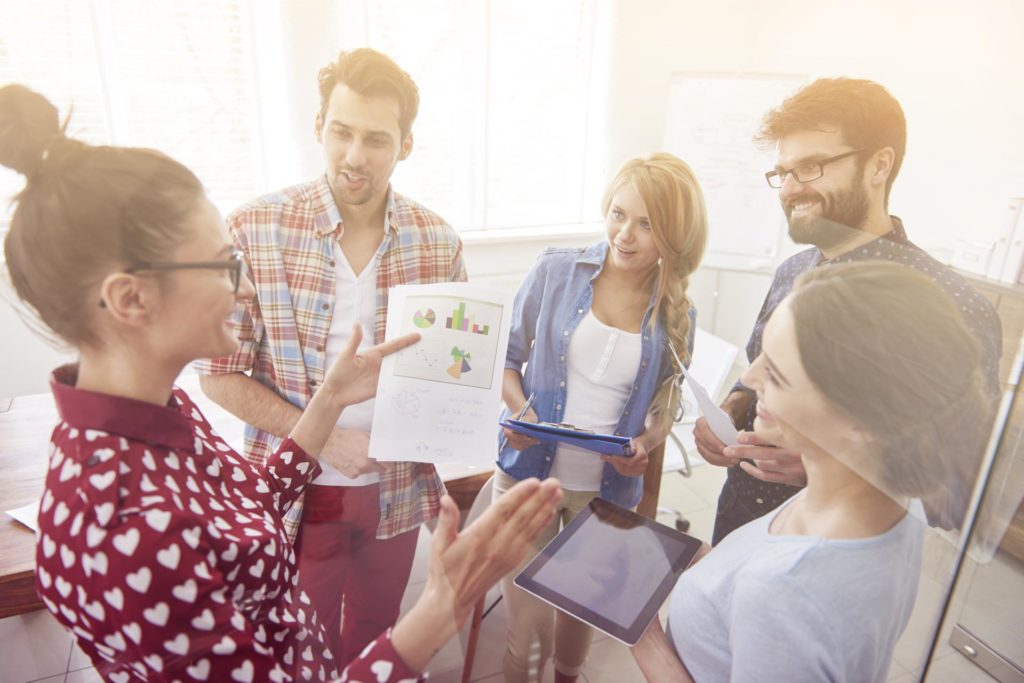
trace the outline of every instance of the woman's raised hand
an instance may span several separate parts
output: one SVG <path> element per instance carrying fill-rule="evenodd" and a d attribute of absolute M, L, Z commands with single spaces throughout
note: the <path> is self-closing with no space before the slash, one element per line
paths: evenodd
<path fill-rule="evenodd" d="M 363 350 L 358 351 L 363 335 L 362 327 L 357 323 L 353 325 L 353 333 L 336 362 L 327 370 L 321 390 L 329 394 L 334 405 L 347 406 L 357 404 L 375 396 L 381 364 L 384 357 L 408 347 L 420 340 L 419 333 L 412 333 L 393 339 Z"/>
<path fill-rule="evenodd" d="M 436 651 L 457 632 L 479 599 L 503 576 L 513 569 L 522 561 L 536 536 L 552 519 L 562 494 L 559 481 L 528 479 L 517 484 L 499 498 L 473 524 L 459 532 L 459 511 L 451 497 L 443 496 L 440 516 L 433 536 L 427 583 L 418 602 L 395 628 L 392 637 L 395 648 L 411 668 L 421 671 Z"/>

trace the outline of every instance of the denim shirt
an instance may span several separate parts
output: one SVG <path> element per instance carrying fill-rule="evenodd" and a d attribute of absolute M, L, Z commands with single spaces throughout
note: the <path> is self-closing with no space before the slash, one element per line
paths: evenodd
<path fill-rule="evenodd" d="M 569 344 L 576 327 L 591 309 L 593 298 L 593 281 L 602 269 L 608 249 L 606 241 L 584 248 L 548 248 L 542 254 L 515 296 L 505 368 L 521 372 L 524 395 L 534 394 L 532 408 L 542 422 L 562 422 L 567 394 Z M 648 328 L 655 299 L 653 291 L 642 322 L 641 359 L 637 374 L 614 433 L 620 436 L 634 437 L 643 432 L 648 411 L 659 386 L 671 376 L 667 338 L 661 321 Z M 542 442 L 519 452 L 506 443 L 499 451 L 498 466 L 517 481 L 533 477 L 544 478 L 550 473 L 557 443 Z M 610 463 L 605 462 L 600 493 L 602 498 L 625 507 L 634 507 L 641 500 L 643 476 L 629 477 L 619 474 Z M 690 308 L 691 327 L 688 346 L 692 353 L 696 313 Z M 507 408 L 502 414 L 502 421 L 510 416 Z"/>

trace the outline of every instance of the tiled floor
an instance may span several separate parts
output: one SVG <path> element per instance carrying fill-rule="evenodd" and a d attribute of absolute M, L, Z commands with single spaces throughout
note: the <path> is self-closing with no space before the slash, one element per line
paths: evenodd
<path fill-rule="evenodd" d="M 100 680 L 60 627 L 44 612 L 0 621 L 0 683 L 24 683 L 31 681 L 90 683 Z M 944 594 L 943 584 L 952 554 L 948 542 L 936 536 L 928 539 L 918 603 L 908 628 L 897 647 L 889 681 L 893 683 L 910 683 L 919 679 L 921 665 Z M 672 473 L 663 478 L 661 506 L 678 509 L 691 523 L 690 534 L 709 540 L 714 518 L 714 506 L 724 478 L 724 469 L 708 466 L 696 466 L 690 479 Z M 1007 602 L 1007 585 L 1024 586 L 1024 567 L 1010 563 L 985 565 L 991 609 L 976 610 L 973 618 L 1000 622 L 1003 627 L 1024 631 L 1024 615 L 1014 607 L 1023 601 L 1021 590 L 1013 593 L 1015 602 Z M 583 683 L 624 683 L 643 680 L 626 647 L 598 633 L 582 675 Z M 503 653 L 504 609 L 500 603 L 483 623 L 471 680 L 492 683 L 502 682 L 501 661 Z M 928 678 L 929 683 L 987 683 L 993 680 L 946 644 L 949 635 L 945 632 Z M 440 683 L 455 683 L 462 679 L 464 631 L 461 638 L 446 645 L 430 663 L 431 680 Z M 412 605 L 424 585 L 430 535 L 423 530 L 410 583 L 402 606 Z M 553 676 L 550 665 L 544 683 L 551 683 Z M 492 591 L 488 605 L 497 597 L 497 591 Z"/>

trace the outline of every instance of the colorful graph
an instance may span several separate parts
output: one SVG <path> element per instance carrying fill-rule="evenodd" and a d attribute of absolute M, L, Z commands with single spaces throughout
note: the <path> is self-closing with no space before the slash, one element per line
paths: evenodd
<path fill-rule="evenodd" d="M 413 322 L 416 327 L 425 329 L 431 327 L 436 321 L 436 313 L 431 309 L 429 308 L 424 311 L 417 310 L 413 317 Z"/>
<path fill-rule="evenodd" d="M 446 371 L 452 377 L 457 380 L 461 379 L 462 373 L 468 372 L 472 369 L 468 362 L 472 355 L 457 347 L 452 347 L 450 354 L 454 362 Z"/>
<path fill-rule="evenodd" d="M 498 374 L 495 370 L 503 360 L 497 348 L 502 329 L 503 305 L 467 296 L 431 295 L 414 295 L 406 298 L 400 316 L 402 333 L 415 332 L 420 334 L 420 342 L 397 353 L 393 372 L 398 376 L 485 389 L 490 389 Z"/>
<path fill-rule="evenodd" d="M 477 325 L 474 321 L 474 315 L 466 316 L 466 302 L 460 302 L 458 306 L 446 320 L 445 329 L 450 329 L 484 335 L 488 335 L 490 330 L 490 325 Z"/>

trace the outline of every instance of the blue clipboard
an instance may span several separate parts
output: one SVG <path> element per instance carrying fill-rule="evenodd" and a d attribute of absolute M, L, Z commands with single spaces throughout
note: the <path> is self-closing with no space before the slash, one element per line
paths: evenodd
<path fill-rule="evenodd" d="M 514 419 L 509 419 L 500 423 L 500 425 L 543 442 L 561 442 L 606 455 L 625 456 L 631 456 L 630 442 L 631 438 L 627 437 L 599 434 L 545 424 L 528 422 Z"/>

